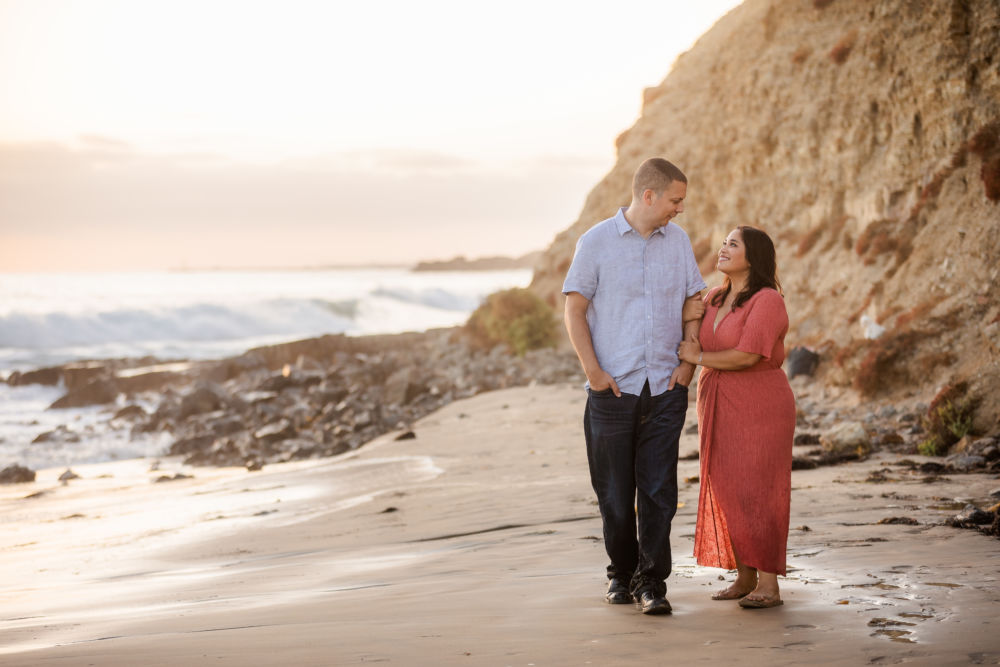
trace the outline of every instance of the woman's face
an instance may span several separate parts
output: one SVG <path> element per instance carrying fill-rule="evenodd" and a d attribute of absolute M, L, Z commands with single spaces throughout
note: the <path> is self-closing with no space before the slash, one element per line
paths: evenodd
<path fill-rule="evenodd" d="M 746 253 L 741 232 L 735 228 L 727 237 L 723 243 L 718 254 L 717 268 L 723 273 L 730 277 L 745 272 L 749 272 L 750 266 L 746 259 Z"/>

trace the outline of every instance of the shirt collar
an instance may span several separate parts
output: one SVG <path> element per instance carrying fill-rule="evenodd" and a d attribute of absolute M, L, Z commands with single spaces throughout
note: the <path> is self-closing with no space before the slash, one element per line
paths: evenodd
<path fill-rule="evenodd" d="M 631 226 L 625 217 L 625 212 L 628 207 L 621 207 L 614 218 L 616 229 L 620 236 L 624 236 L 627 232 L 633 232 L 637 233 L 635 229 Z M 665 226 L 657 228 L 653 232 L 653 234 L 657 234 L 665 235 Z"/>

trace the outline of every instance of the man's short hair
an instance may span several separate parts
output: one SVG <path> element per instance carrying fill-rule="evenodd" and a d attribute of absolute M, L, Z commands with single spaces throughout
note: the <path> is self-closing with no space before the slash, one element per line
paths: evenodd
<path fill-rule="evenodd" d="M 687 178 L 681 170 L 669 161 L 661 158 L 649 158 L 638 167 L 633 177 L 632 188 L 633 196 L 638 199 L 644 191 L 648 189 L 659 195 L 674 181 L 687 182 Z"/>

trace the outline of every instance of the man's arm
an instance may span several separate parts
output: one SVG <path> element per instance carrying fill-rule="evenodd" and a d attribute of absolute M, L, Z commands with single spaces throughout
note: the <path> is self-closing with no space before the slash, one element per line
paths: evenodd
<path fill-rule="evenodd" d="M 564 320 L 570 340 L 579 359 L 592 391 L 600 391 L 611 388 L 617 398 L 622 395 L 613 377 L 601 368 L 595 353 L 590 330 L 586 318 L 586 314 L 590 301 L 577 292 L 571 292 L 567 295 L 564 314 Z"/>
<path fill-rule="evenodd" d="M 701 325 L 701 320 L 704 313 L 704 305 L 701 300 L 701 291 L 686 299 L 682 316 L 687 320 L 683 322 L 683 333 L 685 341 L 698 342 L 698 337 Z M 678 367 L 674 369 L 668 384 L 668 391 L 674 388 L 675 383 L 679 383 L 684 386 L 689 386 L 692 380 L 696 366 L 688 362 L 681 360 Z M 697 313 L 697 318 L 688 318 Z"/>

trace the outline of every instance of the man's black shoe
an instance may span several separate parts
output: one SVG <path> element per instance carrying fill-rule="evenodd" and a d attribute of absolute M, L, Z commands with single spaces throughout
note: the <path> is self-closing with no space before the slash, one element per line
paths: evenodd
<path fill-rule="evenodd" d="M 613 578 L 609 582 L 608 588 L 606 594 L 606 599 L 609 604 L 626 604 L 631 603 L 633 599 L 627 587 L 619 579 Z"/>
<path fill-rule="evenodd" d="M 640 593 L 636 602 L 643 614 L 656 615 L 667 614 L 671 614 L 672 610 L 671 606 L 665 597 L 655 595 L 652 591 L 647 590 Z"/>

